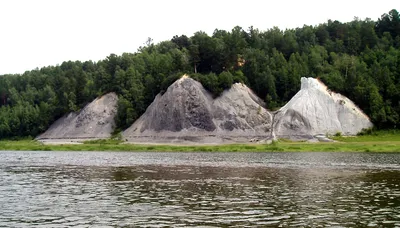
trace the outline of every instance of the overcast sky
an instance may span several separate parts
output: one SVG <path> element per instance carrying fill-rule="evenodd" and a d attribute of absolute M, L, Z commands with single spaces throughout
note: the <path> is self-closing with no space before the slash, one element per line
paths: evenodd
<path fill-rule="evenodd" d="M 322 1 L 306 0 L 275 0 L 271 1 L 263 0 L 204 0 L 200 1 L 178 0 L 114 0 L 110 1 L 100 0 L 0 0 L 0 74 L 13 73 L 19 73 L 39 67 L 60 64 L 64 61 L 73 60 L 90 60 L 97 61 L 103 59 L 111 53 L 120 54 L 124 52 L 135 52 L 150 36 L 155 43 L 170 39 L 175 35 L 184 34 L 191 37 L 194 32 L 202 30 L 211 35 L 215 28 L 229 30 L 238 25 L 245 29 L 252 25 L 262 31 L 277 26 L 282 29 L 301 27 L 305 25 L 317 25 L 331 19 L 346 22 L 350 21 L 356 16 L 362 19 L 369 18 L 376 20 L 384 13 L 388 13 L 392 9 L 400 10 L 400 1 L 396 0 L 369 1 L 349 0 Z"/>

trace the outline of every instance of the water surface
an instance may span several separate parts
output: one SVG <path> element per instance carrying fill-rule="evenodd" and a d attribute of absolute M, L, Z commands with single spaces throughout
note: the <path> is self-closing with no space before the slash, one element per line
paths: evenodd
<path fill-rule="evenodd" d="M 0 227 L 141 227 L 188 227 L 219 227 L 223 226 L 244 227 L 264 226 L 279 227 L 400 227 L 400 154 L 392 153 L 217 153 L 177 153 L 83 152 L 0 152 Z"/>

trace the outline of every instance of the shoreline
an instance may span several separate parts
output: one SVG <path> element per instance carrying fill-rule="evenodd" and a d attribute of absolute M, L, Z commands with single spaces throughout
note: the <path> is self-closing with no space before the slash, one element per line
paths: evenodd
<path fill-rule="evenodd" d="M 68 140 L 64 140 L 50 143 L 48 142 L 44 143 L 34 140 L 18 140 L 14 141 L 8 140 L 0 140 L 0 151 L 93 151 L 144 152 L 400 152 L 400 135 L 393 135 L 372 136 L 350 137 L 332 137 L 337 142 L 304 142 L 284 140 L 275 141 L 269 144 L 265 143 L 240 143 L 218 144 L 188 143 L 184 144 L 178 143 L 164 143 L 148 142 L 136 143 L 126 142 L 110 139 L 79 142 Z"/>

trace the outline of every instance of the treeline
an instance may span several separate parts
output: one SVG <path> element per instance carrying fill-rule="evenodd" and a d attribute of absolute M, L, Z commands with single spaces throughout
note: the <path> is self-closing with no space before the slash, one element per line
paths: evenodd
<path fill-rule="evenodd" d="M 71 111 L 78 111 L 98 96 L 113 91 L 119 95 L 118 112 L 116 120 L 118 130 L 128 127 L 142 114 L 158 93 L 165 91 L 167 87 L 183 74 L 187 73 L 200 82 L 216 96 L 235 82 L 243 82 L 253 89 L 257 95 L 264 99 L 271 110 L 285 104 L 299 89 L 301 77 L 318 77 L 334 91 L 344 94 L 354 101 L 371 119 L 378 128 L 397 128 L 400 121 L 399 115 L 400 107 L 400 18 L 397 10 L 392 10 L 375 21 L 369 19 L 361 20 L 357 18 L 347 24 L 331 20 L 317 26 L 307 26 L 283 31 L 276 27 L 263 32 L 251 27 L 246 30 L 240 27 L 234 27 L 231 31 L 215 30 L 212 36 L 200 31 L 191 36 L 175 36 L 169 41 L 153 44 L 151 39 L 135 53 L 126 53 L 119 56 L 112 54 L 102 61 L 96 62 L 64 62 L 58 66 L 51 66 L 26 72 L 21 75 L 0 75 L 0 138 L 27 136 L 35 136 L 46 130 L 53 121 Z"/>

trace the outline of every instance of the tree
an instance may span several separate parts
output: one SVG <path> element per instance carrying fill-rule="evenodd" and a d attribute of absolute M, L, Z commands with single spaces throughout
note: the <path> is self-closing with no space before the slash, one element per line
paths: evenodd
<path fill-rule="evenodd" d="M 180 48 L 178 49 L 188 49 L 188 48 L 191 44 L 190 40 L 189 39 L 186 35 L 184 35 L 178 36 L 176 35 L 170 40 L 174 43 Z"/>
<path fill-rule="evenodd" d="M 223 90 L 228 89 L 232 86 L 233 82 L 233 77 L 231 73 L 225 71 L 218 75 L 219 87 Z"/>
<path fill-rule="evenodd" d="M 323 46 L 317 45 L 310 48 L 310 52 L 308 55 L 309 64 L 309 68 L 313 76 L 318 76 L 322 74 L 325 68 L 325 65 L 329 63 L 327 63 L 328 55 L 327 51 Z"/>
<path fill-rule="evenodd" d="M 378 21 L 377 20 L 376 27 L 377 32 L 381 37 L 385 32 L 389 32 L 392 38 L 395 39 L 399 34 L 400 36 L 400 16 L 398 11 L 394 9 L 392 9 L 388 14 L 384 13 Z"/>
<path fill-rule="evenodd" d="M 126 128 L 130 126 L 136 118 L 136 114 L 133 107 L 132 103 L 130 102 L 122 96 L 119 96 L 119 97 L 117 105 L 117 115 L 115 116 L 115 120 L 117 128 L 117 129 L 121 130 Z"/>
<path fill-rule="evenodd" d="M 378 41 L 378 37 L 376 33 L 375 32 L 375 24 L 371 19 L 367 19 L 363 21 L 362 21 L 360 34 L 361 40 L 361 47 L 364 51 L 365 48 L 373 48 L 377 45 Z"/>

